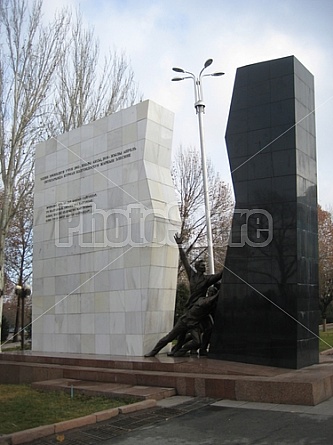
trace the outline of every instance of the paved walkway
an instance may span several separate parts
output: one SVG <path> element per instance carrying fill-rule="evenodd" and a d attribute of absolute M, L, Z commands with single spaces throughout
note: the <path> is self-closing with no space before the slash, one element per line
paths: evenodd
<path fill-rule="evenodd" d="M 43 439 L 30 442 L 30 445 L 54 445 L 62 442 L 67 445 L 131 445 L 135 444 L 154 445 L 285 445 L 314 445 L 331 444 L 333 439 L 333 398 L 316 406 L 281 405 L 224 400 L 218 401 L 207 398 L 179 396 L 176 396 L 159 401 L 156 407 L 146 410 L 128 414 L 123 414 L 98 425 L 88 426 Z"/>

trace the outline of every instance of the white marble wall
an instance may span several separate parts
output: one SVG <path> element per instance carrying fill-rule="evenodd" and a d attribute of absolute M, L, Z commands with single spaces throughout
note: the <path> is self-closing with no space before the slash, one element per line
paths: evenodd
<path fill-rule="evenodd" d="M 177 276 L 178 252 L 172 236 L 179 230 L 179 214 L 170 172 L 173 114 L 152 101 L 146 101 L 38 145 L 36 151 L 36 175 L 34 239 L 32 351 L 141 356 L 152 348 L 157 340 L 172 328 Z"/>

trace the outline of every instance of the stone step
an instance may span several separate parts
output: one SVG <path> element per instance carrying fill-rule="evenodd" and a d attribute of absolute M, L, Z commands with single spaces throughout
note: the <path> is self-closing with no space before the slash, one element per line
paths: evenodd
<path fill-rule="evenodd" d="M 176 395 L 176 388 L 158 387 L 113 383 L 93 381 L 88 381 L 73 379 L 59 378 L 61 379 L 56 379 L 32 383 L 32 387 L 39 390 L 48 391 L 63 391 L 74 396 L 78 393 L 93 396 L 101 396 L 113 398 L 135 398 L 141 400 L 151 399 L 160 400 Z"/>
<path fill-rule="evenodd" d="M 276 368 L 264 366 L 189 357 L 179 358 L 174 358 L 163 355 L 148 359 L 136 357 L 106 357 L 67 355 L 62 354 L 58 356 L 34 353 L 22 354 L 1 353 L 0 358 L 0 383 L 28 383 L 59 379 L 66 379 L 122 385 L 152 387 L 174 388 L 177 394 L 181 396 L 198 396 L 225 399 L 271 403 L 315 405 L 333 396 L 333 361 L 323 356 L 321 364 L 315 365 L 297 370 Z"/>

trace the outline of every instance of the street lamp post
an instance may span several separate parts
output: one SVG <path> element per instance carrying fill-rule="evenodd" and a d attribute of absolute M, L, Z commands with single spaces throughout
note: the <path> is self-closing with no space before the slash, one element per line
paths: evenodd
<path fill-rule="evenodd" d="M 24 337 L 25 333 L 24 322 L 24 304 L 25 298 L 31 294 L 31 290 L 30 286 L 24 284 L 23 286 L 17 285 L 15 288 L 15 294 L 19 296 L 20 299 L 21 297 L 21 349 L 24 350 Z"/>
<path fill-rule="evenodd" d="M 205 110 L 205 104 L 203 100 L 202 85 L 202 77 L 211 76 L 215 77 L 225 75 L 221 71 L 203 75 L 203 71 L 213 63 L 213 59 L 209 59 L 205 62 L 204 66 L 197 77 L 192 73 L 176 67 L 172 68 L 175 72 L 187 74 L 189 76 L 177 77 L 172 78 L 172 81 L 180 81 L 186 79 L 192 79 L 194 83 L 194 87 L 195 101 L 194 106 L 196 110 L 198 116 L 199 131 L 201 154 L 202 171 L 204 194 L 207 236 L 208 258 L 208 270 L 210 274 L 214 274 L 214 262 L 213 245 L 211 221 L 210 215 L 209 192 L 207 178 L 207 170 L 205 149 L 204 142 L 203 117 Z"/>

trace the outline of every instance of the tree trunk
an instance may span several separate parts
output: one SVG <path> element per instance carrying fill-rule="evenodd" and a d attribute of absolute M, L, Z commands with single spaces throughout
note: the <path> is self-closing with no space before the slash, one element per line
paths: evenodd
<path fill-rule="evenodd" d="M 2 321 L 3 307 L 3 303 L 4 283 L 4 267 L 3 269 L 4 261 L 4 250 L 2 246 L 4 246 L 4 240 L 2 236 L 0 235 L 0 286 L 0 340 L 1 338 Z M 1 339 L 0 342 L 0 352 L 2 352 L 1 349 Z"/>
<path fill-rule="evenodd" d="M 326 322 L 326 318 L 323 318 L 322 322 L 323 321 L 322 325 L 323 327 L 323 332 L 326 332 L 326 327 L 327 329 Z"/>

